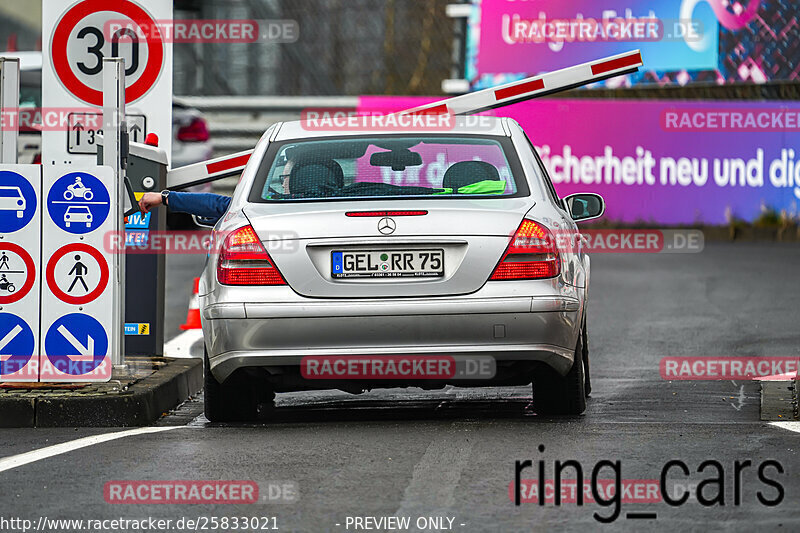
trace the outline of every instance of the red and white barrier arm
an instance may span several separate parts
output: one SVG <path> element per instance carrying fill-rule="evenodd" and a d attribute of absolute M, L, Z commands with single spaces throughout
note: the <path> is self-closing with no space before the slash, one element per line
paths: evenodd
<path fill-rule="evenodd" d="M 644 64 L 639 49 L 629 52 L 613 56 L 495 87 L 421 106 L 397 113 L 401 115 L 410 114 L 439 114 L 452 113 L 458 115 L 475 113 L 566 90 L 613 77 L 634 72 Z M 253 149 L 227 156 L 170 170 L 167 176 L 167 185 L 169 189 L 179 189 L 240 174 L 252 154 Z"/>
<path fill-rule="evenodd" d="M 613 77 L 634 72 L 644 64 L 639 49 L 594 61 L 475 92 L 428 104 L 396 113 L 400 115 L 413 114 L 432 114 L 436 115 L 450 113 L 457 115 L 471 114 L 512 104 L 518 102 L 559 92 Z"/>
<path fill-rule="evenodd" d="M 226 156 L 169 170 L 167 174 L 167 187 L 172 190 L 184 188 L 231 176 L 236 176 L 242 172 L 254 150 L 249 150 Z"/>

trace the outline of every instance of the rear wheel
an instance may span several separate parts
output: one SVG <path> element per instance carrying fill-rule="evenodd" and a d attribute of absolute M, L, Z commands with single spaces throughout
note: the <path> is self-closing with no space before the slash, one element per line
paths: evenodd
<path fill-rule="evenodd" d="M 592 389 L 591 384 L 590 374 L 589 351 L 588 334 L 585 315 L 582 328 L 583 342 L 583 363 L 585 378 L 585 396 L 589 397 Z"/>
<path fill-rule="evenodd" d="M 534 376 L 532 387 L 534 410 L 541 414 L 574 415 L 582 414 L 586 407 L 586 399 L 583 348 L 583 331 L 581 331 L 575 351 L 573 365 L 567 375 L 563 376 L 548 366 L 543 366 Z"/>
<path fill-rule="evenodd" d="M 258 384 L 245 376 L 235 375 L 223 383 L 218 382 L 210 370 L 210 363 L 206 352 L 204 356 L 204 399 L 205 415 L 208 420 L 214 422 L 241 422 L 252 421 L 263 418 L 273 412 L 275 394 L 268 386 Z"/>

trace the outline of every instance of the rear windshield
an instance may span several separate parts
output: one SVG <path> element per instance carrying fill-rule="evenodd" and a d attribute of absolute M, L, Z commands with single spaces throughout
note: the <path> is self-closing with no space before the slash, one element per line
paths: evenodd
<path fill-rule="evenodd" d="M 250 202 L 386 198 L 397 199 L 412 197 L 447 198 L 523 196 L 529 194 L 509 141 L 504 138 L 468 136 L 454 137 L 385 136 L 368 138 L 358 137 L 280 143 L 269 148 L 250 195 Z"/>

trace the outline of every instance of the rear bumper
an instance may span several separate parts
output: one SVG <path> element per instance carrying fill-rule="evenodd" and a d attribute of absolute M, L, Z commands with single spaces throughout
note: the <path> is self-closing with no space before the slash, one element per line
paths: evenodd
<path fill-rule="evenodd" d="M 212 371 L 217 380 L 223 381 L 238 368 L 299 365 L 303 357 L 327 355 L 447 355 L 455 357 L 490 356 L 499 361 L 542 361 L 561 373 L 566 373 L 571 366 L 582 311 L 583 295 L 581 290 L 573 295 L 520 296 L 484 298 L 471 297 L 388 300 L 310 300 L 270 303 L 251 302 L 235 303 L 209 303 L 201 299 L 204 333 Z"/>

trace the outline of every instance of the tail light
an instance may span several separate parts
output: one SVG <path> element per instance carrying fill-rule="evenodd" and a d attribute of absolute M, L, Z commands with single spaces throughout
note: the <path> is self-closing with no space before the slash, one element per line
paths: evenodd
<path fill-rule="evenodd" d="M 209 133 L 206 122 L 203 118 L 196 117 L 192 119 L 190 124 L 180 127 L 177 133 L 177 139 L 182 142 L 204 142 L 209 140 Z"/>
<path fill-rule="evenodd" d="M 226 285 L 286 285 L 286 282 L 272 261 L 253 228 L 248 225 L 229 233 L 222 244 L 217 265 L 217 278 L 220 283 Z"/>
<path fill-rule="evenodd" d="M 560 275 L 560 258 L 554 237 L 548 229 L 533 221 L 524 219 L 512 239 L 503 257 L 491 276 L 489 280 L 518 280 L 551 278 Z"/>
<path fill-rule="evenodd" d="M 41 152 L 37 152 L 34 156 L 32 160 L 32 164 L 42 164 L 42 156 Z"/>

